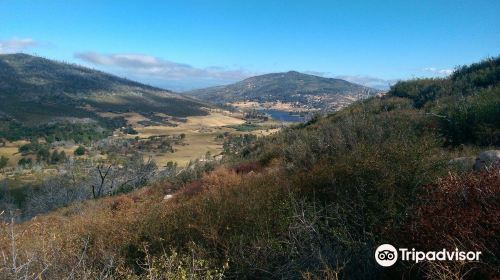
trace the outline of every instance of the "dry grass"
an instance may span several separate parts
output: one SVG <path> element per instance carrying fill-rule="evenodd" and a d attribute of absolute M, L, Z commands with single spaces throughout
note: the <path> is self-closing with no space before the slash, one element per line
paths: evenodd
<path fill-rule="evenodd" d="M 149 119 L 138 113 L 131 112 L 129 113 L 123 113 L 103 112 L 98 112 L 96 113 L 102 117 L 110 118 L 123 117 L 127 120 L 128 123 L 135 127 L 140 126 L 142 125 L 138 124 L 139 120 L 140 121 L 150 120 Z"/>
<path fill-rule="evenodd" d="M 21 157 L 21 156 L 18 152 L 18 148 L 23 145 L 29 143 L 28 141 L 20 140 L 22 141 L 9 142 L 8 141 L 4 147 L 0 147 L 0 156 L 4 156 L 9 158 L 9 161 L 8 166 L 16 166 L 18 161 Z"/>
<path fill-rule="evenodd" d="M 29 141 L 20 140 L 22 141 L 8 142 L 7 141 L 6 146 L 2 147 L 0 147 L 0 156 L 4 156 L 9 158 L 9 162 L 8 166 L 16 166 L 18 161 L 22 156 L 19 152 L 18 150 L 21 146 L 25 144 L 29 144 Z M 72 146 L 64 147 L 57 147 L 49 150 L 52 152 L 56 150 L 60 152 L 64 151 L 67 155 L 72 155 L 74 151 L 78 146 L 79 145 L 70 145 Z"/>
<path fill-rule="evenodd" d="M 185 140 L 186 145 L 176 145 L 174 153 L 157 154 L 153 156 L 155 160 L 161 167 L 170 161 L 176 162 L 180 166 L 184 166 L 192 160 L 199 158 L 203 156 L 208 152 L 212 155 L 216 155 L 222 153 L 222 142 L 215 140 L 217 133 L 193 133 L 187 134 Z"/>
<path fill-rule="evenodd" d="M 176 162 L 181 166 L 185 166 L 189 161 L 204 156 L 208 151 L 213 155 L 219 154 L 222 150 L 222 142 L 215 139 L 218 134 L 225 132 L 234 132 L 234 129 L 226 128 L 224 126 L 245 123 L 242 119 L 226 114 L 217 112 L 213 112 L 209 115 L 205 116 L 188 117 L 186 123 L 178 123 L 177 127 L 163 126 L 150 126 L 148 127 L 138 126 L 134 128 L 140 133 L 136 136 L 143 138 L 159 135 L 174 135 L 185 134 L 185 145 L 179 145 L 175 146 L 175 153 L 153 154 L 155 161 L 161 166 L 170 161 Z"/>
<path fill-rule="evenodd" d="M 315 111 L 313 110 L 304 108 L 296 107 L 293 103 L 281 102 L 280 101 L 276 102 L 262 102 L 262 103 L 254 101 L 241 101 L 239 102 L 235 102 L 231 103 L 231 105 L 237 108 L 245 110 L 260 109 L 269 109 L 287 111 L 300 112 Z"/>
<path fill-rule="evenodd" d="M 178 123 L 177 127 L 161 126 L 137 127 L 136 129 L 139 133 L 139 137 L 147 137 L 157 135 L 167 134 L 194 133 L 202 129 L 212 129 L 229 125 L 235 125 L 244 123 L 244 120 L 228 115 L 220 113 L 212 113 L 206 116 L 202 116 L 188 117 L 187 122 L 183 123 Z"/>
<path fill-rule="evenodd" d="M 0 250 L 5 257 L 1 266 L 5 267 L 12 266 L 13 256 L 17 256 L 17 262 L 19 266 L 30 263 L 29 269 L 36 272 L 43 271 L 46 266 L 49 271 L 46 279 L 56 279 L 63 275 L 70 276 L 75 268 L 79 274 L 88 269 L 80 266 L 97 267 L 101 270 L 106 261 L 116 260 L 121 245 L 131 240 L 133 233 L 130 229 L 130 224 L 136 221 L 139 216 L 134 214 L 132 205 L 121 204 L 118 212 L 115 201 L 124 200 L 120 197 L 115 199 L 105 199 L 97 204 L 93 202 L 85 203 L 83 215 L 73 215 L 64 211 L 59 211 L 53 214 L 37 218 L 28 223 L 22 224 L 15 227 L 16 236 L 16 250 L 7 247 L 13 242 L 4 230 L 0 236 Z M 68 211 L 78 211 L 78 205 L 71 209 L 64 209 Z M 111 220 L 114 226 L 108 226 Z M 76 276 L 77 279 L 86 278 Z"/>

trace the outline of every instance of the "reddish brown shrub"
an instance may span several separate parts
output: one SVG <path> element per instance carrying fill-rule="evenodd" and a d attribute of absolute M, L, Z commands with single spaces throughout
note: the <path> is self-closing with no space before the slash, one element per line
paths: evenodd
<path fill-rule="evenodd" d="M 248 163 L 243 163 L 233 166 L 232 169 L 238 174 L 246 174 L 252 172 L 260 172 L 263 168 L 261 164 L 257 162 L 246 162 Z"/>
<path fill-rule="evenodd" d="M 182 194 L 188 197 L 192 197 L 200 193 L 204 190 L 203 182 L 200 180 L 196 180 L 186 184 L 182 190 Z"/>
<path fill-rule="evenodd" d="M 237 174 L 236 172 L 230 169 L 222 167 L 204 175 L 202 179 L 185 184 L 180 193 L 188 197 L 192 197 L 200 193 L 205 190 L 213 190 L 221 188 L 230 188 L 241 184 L 242 180 L 242 176 Z"/>
<path fill-rule="evenodd" d="M 159 195 L 159 191 L 155 188 L 148 188 L 142 192 L 142 195 L 148 197 L 154 196 L 155 195 Z"/>
<path fill-rule="evenodd" d="M 407 225 L 405 234 L 399 234 L 402 244 L 421 250 L 440 250 L 444 248 L 451 250 L 458 249 L 468 251 L 482 251 L 483 255 L 480 261 L 485 262 L 485 267 L 493 268 L 493 270 L 487 269 L 490 273 L 498 273 L 494 268 L 498 263 L 498 254 L 500 247 L 500 168 L 481 172 L 476 172 L 463 175 L 451 174 L 437 183 L 426 187 L 424 193 L 420 197 L 420 201 Z"/>
<path fill-rule="evenodd" d="M 433 249 L 437 247 L 448 247 L 453 248 L 457 245 L 455 241 L 461 242 L 469 249 L 500 249 L 498 237 L 500 236 L 500 169 L 476 173 L 472 173 L 462 176 L 451 174 L 434 185 L 427 186 L 425 194 L 420 197 L 422 204 L 417 207 L 414 218 L 409 226 L 414 242 L 423 248 Z"/>
<path fill-rule="evenodd" d="M 141 197 L 140 196 L 136 194 L 132 194 L 130 198 L 132 199 L 134 203 L 140 202 L 141 201 Z"/>
<path fill-rule="evenodd" d="M 116 198 L 111 202 L 110 209 L 113 211 L 118 211 L 126 209 L 131 207 L 131 206 L 134 202 L 135 201 L 131 198 L 127 196 L 120 196 Z"/>
<path fill-rule="evenodd" d="M 237 174 L 235 171 L 229 169 L 223 168 L 218 168 L 212 172 L 208 173 L 204 176 L 202 180 L 204 185 L 208 188 L 218 188 L 216 187 L 224 188 L 233 187 L 240 184 L 242 181 L 242 176 Z"/>
<path fill-rule="evenodd" d="M 168 194 L 172 193 L 175 189 L 175 186 L 172 185 L 174 184 L 166 182 L 168 183 L 165 183 L 161 184 L 161 189 L 163 193 L 164 194 Z"/>

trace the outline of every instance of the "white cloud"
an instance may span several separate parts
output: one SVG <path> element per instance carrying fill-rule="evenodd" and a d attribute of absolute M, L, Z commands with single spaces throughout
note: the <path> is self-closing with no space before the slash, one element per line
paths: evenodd
<path fill-rule="evenodd" d="M 444 75 L 449 75 L 453 73 L 453 70 L 451 69 L 438 69 L 434 67 L 426 67 L 422 69 L 423 71 L 430 72 L 435 74 Z"/>
<path fill-rule="evenodd" d="M 324 77 L 329 78 L 333 78 L 345 80 L 349 82 L 381 90 L 389 90 L 390 86 L 397 82 L 397 80 L 387 80 L 375 77 L 360 75 L 334 75 L 330 72 L 308 71 L 304 71 L 305 74 L 307 74 Z"/>
<path fill-rule="evenodd" d="M 397 80 L 387 80 L 375 77 L 359 75 L 355 75 L 351 76 L 347 75 L 337 75 L 339 76 L 334 76 L 334 78 L 346 80 L 346 81 L 358 84 L 365 86 L 382 90 L 388 90 L 392 84 L 393 85 L 396 81 Z"/>
<path fill-rule="evenodd" d="M 0 53 L 13 53 L 20 52 L 26 49 L 27 48 L 34 47 L 38 44 L 37 43 L 36 41 L 30 38 L 12 38 L 14 39 L 4 40 L 0 40 Z"/>
<path fill-rule="evenodd" d="M 331 72 L 327 72 L 313 71 L 304 71 L 303 73 L 307 74 L 312 75 L 323 77 L 329 77 L 330 73 Z"/>
<path fill-rule="evenodd" d="M 157 57 L 143 54 L 107 54 L 92 52 L 74 53 L 75 57 L 93 66 L 103 67 L 105 71 L 109 71 L 119 75 L 123 75 L 132 79 L 141 81 L 161 87 L 177 90 L 184 90 L 226 84 L 242 80 L 249 77 L 262 74 L 262 73 L 249 72 L 244 69 L 228 69 L 224 67 L 213 66 L 204 68 L 195 67 L 188 64 L 174 62 Z M 330 77 L 347 80 L 347 81 L 382 90 L 386 90 L 397 81 L 367 76 L 355 76 L 341 75 L 335 76 L 328 72 L 306 71 L 303 73 L 326 77 Z"/>
<path fill-rule="evenodd" d="M 235 81 L 243 79 L 253 74 L 242 69 L 231 70 L 224 68 L 215 66 L 206 68 L 197 68 L 187 64 L 174 62 L 148 55 L 140 54 L 104 54 L 92 52 L 84 52 L 82 53 L 76 53 L 75 57 L 93 65 L 102 66 L 124 71 L 132 75 L 138 75 L 155 79 L 174 80 L 196 79 L 221 80 L 226 80 Z"/>

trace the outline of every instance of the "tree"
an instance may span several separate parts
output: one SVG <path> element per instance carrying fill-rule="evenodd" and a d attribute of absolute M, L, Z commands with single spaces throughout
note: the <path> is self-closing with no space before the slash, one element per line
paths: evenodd
<path fill-rule="evenodd" d="M 131 126 L 129 126 L 123 129 L 123 131 L 124 133 L 134 135 L 138 134 L 138 132 Z"/>
<path fill-rule="evenodd" d="M 32 190 L 28 190 L 26 196 L 26 201 L 24 207 L 24 215 L 27 217 L 33 217 L 39 214 L 43 214 L 55 209 L 66 206 L 75 201 L 81 201 L 89 198 L 89 194 L 88 189 L 83 188 L 79 183 L 75 185 L 70 183 L 71 182 L 69 176 L 56 176 L 44 180 L 34 188 Z"/>
<path fill-rule="evenodd" d="M 52 163 L 53 164 L 57 162 L 58 160 L 58 154 L 57 150 L 55 150 L 51 153 L 50 158 L 49 164 L 50 163 Z"/>
<path fill-rule="evenodd" d="M 90 179 L 93 198 L 97 198 L 118 193 L 127 192 L 140 187 L 146 185 L 151 178 L 153 178 L 157 168 L 156 164 L 151 157 L 146 161 L 144 161 L 143 156 L 136 152 L 125 164 L 125 166 L 121 167 L 111 164 L 106 164 L 102 163 L 97 165 L 93 170 L 93 174 Z"/>
<path fill-rule="evenodd" d="M 23 166 L 30 165 L 32 163 L 32 159 L 30 158 L 22 158 L 18 161 L 18 165 Z"/>
<path fill-rule="evenodd" d="M 106 168 L 104 165 L 99 164 L 96 168 L 97 172 L 99 176 L 98 184 L 95 184 L 91 185 L 92 189 L 93 199 L 98 198 L 102 196 L 105 187 L 106 181 L 107 176 L 108 178 L 109 173 L 111 170 L 112 165 L 108 165 Z"/>
<path fill-rule="evenodd" d="M 65 161 L 67 158 L 65 151 L 61 151 L 60 155 L 59 153 L 60 161 Z"/>
<path fill-rule="evenodd" d="M 48 161 L 50 157 L 50 152 L 48 148 L 47 147 L 43 147 L 39 149 L 37 153 L 37 161 L 41 162 L 42 161 Z"/>
<path fill-rule="evenodd" d="M 29 152 L 31 148 L 31 145 L 29 144 L 25 144 L 21 146 L 18 149 L 20 153 L 25 154 Z"/>
<path fill-rule="evenodd" d="M 79 146 L 74 152 L 74 155 L 77 156 L 81 156 L 85 154 L 86 150 L 83 146 Z"/>
<path fill-rule="evenodd" d="M 9 160 L 7 157 L 3 156 L 1 156 L 0 159 L 0 169 L 2 169 L 6 167 L 8 163 L 8 159 Z"/>

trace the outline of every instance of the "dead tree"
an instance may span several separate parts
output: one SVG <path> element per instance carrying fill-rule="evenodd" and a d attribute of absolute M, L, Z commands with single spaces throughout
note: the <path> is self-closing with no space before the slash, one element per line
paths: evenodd
<path fill-rule="evenodd" d="M 97 165 L 97 169 L 99 176 L 99 180 L 100 178 L 99 184 L 97 187 L 93 183 L 92 187 L 92 191 L 93 197 L 95 199 L 101 197 L 106 183 L 106 179 L 110 173 L 110 172 L 112 165 L 110 165 L 106 168 L 101 164 Z"/>

